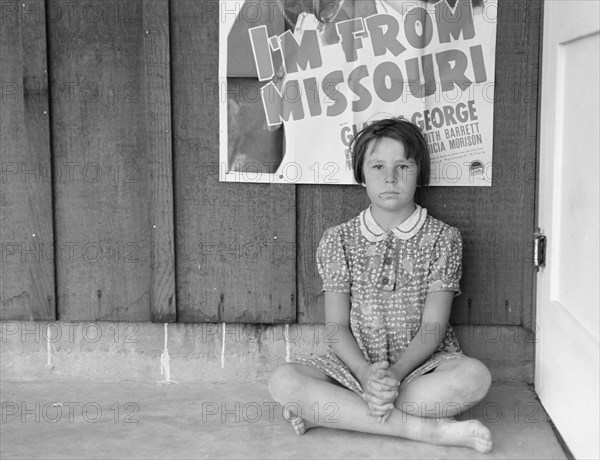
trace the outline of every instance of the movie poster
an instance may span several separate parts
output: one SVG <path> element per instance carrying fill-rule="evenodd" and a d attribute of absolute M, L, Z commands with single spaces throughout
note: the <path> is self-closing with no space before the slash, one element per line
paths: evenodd
<path fill-rule="evenodd" d="M 230 182 L 310 184 L 354 184 L 350 143 L 357 132 L 371 122 L 388 117 L 405 117 L 422 129 L 430 149 L 432 162 L 430 186 L 492 186 L 493 113 L 497 0 L 443 0 L 435 2 L 421 0 L 220 0 L 219 80 L 220 110 L 220 180 Z"/>

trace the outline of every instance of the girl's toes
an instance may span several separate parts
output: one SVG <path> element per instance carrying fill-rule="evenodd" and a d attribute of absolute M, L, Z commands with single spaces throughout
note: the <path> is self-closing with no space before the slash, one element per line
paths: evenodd
<path fill-rule="evenodd" d="M 294 430 L 297 435 L 302 435 L 307 431 L 307 427 L 305 421 L 305 420 L 300 417 L 297 417 L 290 420 L 290 422 Z"/>
<path fill-rule="evenodd" d="M 306 423 L 304 419 L 292 413 L 289 409 L 285 408 L 284 411 L 284 419 L 290 422 L 294 430 L 297 435 L 302 435 L 306 432 L 308 428 Z"/>
<path fill-rule="evenodd" d="M 492 447 L 492 442 L 490 441 L 480 441 L 482 440 L 478 441 L 474 447 L 478 452 L 483 453 L 487 453 L 491 451 Z"/>
<path fill-rule="evenodd" d="M 490 430 L 482 424 L 476 420 L 476 423 L 472 430 L 473 447 L 479 452 L 486 453 L 490 451 L 492 447 L 492 439 Z"/>

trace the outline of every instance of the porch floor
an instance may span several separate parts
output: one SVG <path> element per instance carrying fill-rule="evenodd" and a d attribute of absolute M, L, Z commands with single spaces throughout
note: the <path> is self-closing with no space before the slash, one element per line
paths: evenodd
<path fill-rule="evenodd" d="M 494 385 L 486 399 L 472 410 L 472 415 L 491 428 L 494 444 L 492 452 L 484 455 L 467 448 L 436 446 L 407 440 L 318 427 L 298 437 L 282 416 L 281 406 L 274 406 L 264 384 L 234 384 L 212 383 L 163 385 L 159 383 L 95 383 L 80 381 L 25 382 L 3 381 L 0 385 L 0 397 L 2 405 L 2 422 L 0 426 L 0 458 L 5 459 L 70 459 L 173 458 L 182 459 L 205 458 L 324 458 L 329 459 L 372 458 L 459 459 L 567 459 L 555 436 L 547 415 L 530 385 Z"/>

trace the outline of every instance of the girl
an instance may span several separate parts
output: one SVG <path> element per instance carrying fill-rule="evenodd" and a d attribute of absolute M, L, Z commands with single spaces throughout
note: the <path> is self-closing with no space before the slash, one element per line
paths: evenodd
<path fill-rule="evenodd" d="M 308 414 L 315 403 L 326 409 L 335 403 L 337 428 L 402 437 L 437 444 L 468 446 L 480 452 L 490 452 L 492 444 L 490 431 L 477 420 L 457 422 L 452 418 L 484 398 L 491 383 L 490 372 L 480 361 L 465 356 L 448 321 L 453 295 L 458 295 L 461 272 L 462 242 L 458 230 L 428 215 L 427 210 L 414 203 L 415 188 L 429 182 L 430 163 L 427 145 L 421 132 L 414 124 L 402 119 L 384 119 L 368 125 L 352 141 L 354 177 L 366 190 L 372 205 L 358 216 L 342 224 L 326 230 L 317 250 L 318 269 L 323 280 L 326 322 L 336 324 L 337 334 L 327 355 L 308 357 L 275 369 L 269 384 L 271 396 L 286 407 L 295 407 L 286 414 L 299 435 L 313 426 L 332 426 L 331 422 L 301 418 L 301 414 Z"/>

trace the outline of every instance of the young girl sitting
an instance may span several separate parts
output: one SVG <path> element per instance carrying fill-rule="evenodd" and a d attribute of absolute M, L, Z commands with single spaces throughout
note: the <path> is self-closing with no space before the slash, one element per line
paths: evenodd
<path fill-rule="evenodd" d="M 428 215 L 427 210 L 414 203 L 415 187 L 429 184 L 430 161 L 426 142 L 420 130 L 404 119 L 384 119 L 369 125 L 356 136 L 352 143 L 354 177 L 365 188 L 372 205 L 350 221 L 326 230 L 317 250 L 318 269 L 323 281 L 326 321 L 335 325 L 337 332 L 327 355 L 314 355 L 280 366 L 272 375 L 269 386 L 272 397 L 286 408 L 286 415 L 299 435 L 313 426 L 327 426 L 369 433 L 390 435 L 437 444 L 468 446 L 480 452 L 489 452 L 492 446 L 490 431 L 477 420 L 457 421 L 453 417 L 486 397 L 491 381 L 489 370 L 479 361 L 465 356 L 448 321 L 453 296 L 460 293 L 462 241 L 458 230 Z M 323 410 L 336 404 L 335 424 L 325 419 L 310 419 L 315 403 Z"/>

